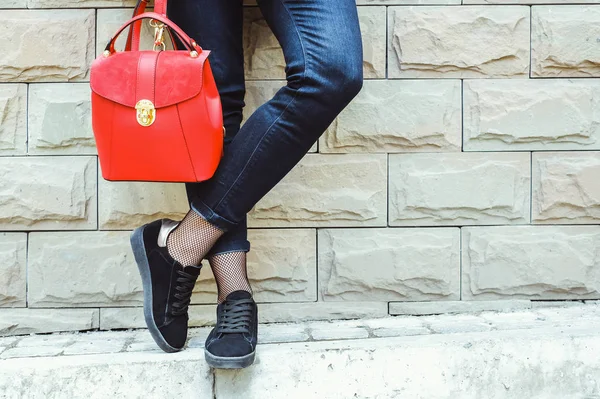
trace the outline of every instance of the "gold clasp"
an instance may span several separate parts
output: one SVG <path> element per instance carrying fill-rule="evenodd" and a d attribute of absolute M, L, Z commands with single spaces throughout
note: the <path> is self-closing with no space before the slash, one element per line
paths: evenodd
<path fill-rule="evenodd" d="M 166 47 L 164 41 L 164 32 L 165 24 L 155 20 L 149 20 L 149 25 L 155 29 L 153 51 L 165 50 Z"/>
<path fill-rule="evenodd" d="M 156 118 L 156 111 L 153 103 L 149 100 L 142 99 L 138 102 L 135 107 L 137 120 L 140 125 L 146 127 L 152 125 Z"/>

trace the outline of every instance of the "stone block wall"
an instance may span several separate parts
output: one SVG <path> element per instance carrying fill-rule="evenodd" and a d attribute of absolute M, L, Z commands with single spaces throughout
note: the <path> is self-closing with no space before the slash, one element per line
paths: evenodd
<path fill-rule="evenodd" d="M 264 322 L 361 317 L 539 306 L 545 301 L 600 300 L 600 0 L 357 0 L 364 40 L 364 90 L 329 128 L 299 165 L 251 211 L 249 270 Z M 186 211 L 187 199 L 182 184 L 110 183 L 101 178 L 90 122 L 89 65 L 112 33 L 130 15 L 134 0 L 1 0 L 0 5 L 0 169 L 0 334 L 143 327 L 141 282 L 128 245 L 129 232 L 138 225 L 160 217 L 180 218 Z M 254 4 L 248 0 L 244 27 L 248 115 L 284 84 L 284 60 L 277 43 Z M 208 266 L 197 284 L 190 313 L 192 326 L 212 323 L 216 288 Z"/>

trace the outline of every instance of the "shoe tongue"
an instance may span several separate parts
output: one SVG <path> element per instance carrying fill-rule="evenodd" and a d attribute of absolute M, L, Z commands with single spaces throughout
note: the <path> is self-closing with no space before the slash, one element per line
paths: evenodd
<path fill-rule="evenodd" d="M 183 271 L 185 271 L 187 273 L 197 277 L 199 275 L 201 268 L 201 266 L 185 266 L 184 268 L 183 266 Z"/>
<path fill-rule="evenodd" d="M 252 295 L 248 292 L 247 291 L 239 290 L 240 291 L 235 291 L 229 294 L 226 298 L 226 300 L 233 300 L 248 299 L 252 298 Z"/>

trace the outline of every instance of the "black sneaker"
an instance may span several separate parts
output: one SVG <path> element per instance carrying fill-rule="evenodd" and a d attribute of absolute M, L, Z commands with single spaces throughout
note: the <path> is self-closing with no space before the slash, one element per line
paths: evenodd
<path fill-rule="evenodd" d="M 177 222 L 167 219 L 161 219 L 135 229 L 131 236 L 131 245 L 142 279 L 144 295 L 144 314 L 146 323 L 153 338 L 159 347 L 166 352 L 176 352 L 182 349 L 187 339 L 188 321 L 188 316 L 187 312 L 195 282 L 200 272 L 201 266 L 190 266 L 184 267 L 170 256 L 166 247 L 166 240 L 169 233 L 177 226 Z"/>
<path fill-rule="evenodd" d="M 235 291 L 227 296 L 226 301 L 217 306 L 217 320 L 216 325 L 207 338 L 205 345 L 205 357 L 208 364 L 213 368 L 236 369 L 248 367 L 254 362 L 257 339 L 258 315 L 257 306 L 250 293 L 243 291 Z"/>

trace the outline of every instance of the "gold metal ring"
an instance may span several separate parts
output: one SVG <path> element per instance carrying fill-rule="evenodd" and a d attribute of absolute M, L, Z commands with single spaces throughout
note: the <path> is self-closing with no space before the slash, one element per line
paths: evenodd
<path fill-rule="evenodd" d="M 165 43 L 163 42 L 162 42 L 158 45 L 154 44 L 153 49 L 153 51 L 165 51 L 166 47 Z"/>
<path fill-rule="evenodd" d="M 149 21 L 149 25 L 154 28 L 160 28 L 166 26 L 162 22 L 152 19 Z"/>

